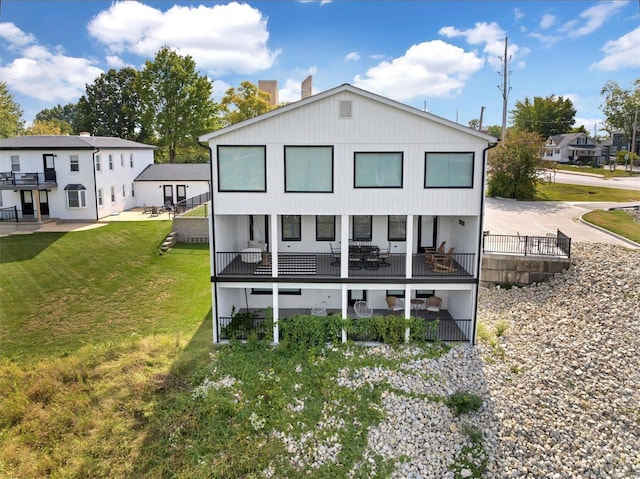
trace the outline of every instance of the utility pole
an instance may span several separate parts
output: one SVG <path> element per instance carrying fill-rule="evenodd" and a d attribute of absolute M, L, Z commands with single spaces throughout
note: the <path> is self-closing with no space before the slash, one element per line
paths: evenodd
<path fill-rule="evenodd" d="M 484 106 L 482 106 L 481 109 L 479 121 L 478 131 L 482 131 L 483 117 L 484 110 L 487 108 Z"/>
<path fill-rule="evenodd" d="M 502 72 L 503 81 L 502 85 L 498 87 L 502 94 L 503 100 L 502 123 L 502 135 L 501 140 L 504 145 L 506 137 L 507 109 L 508 98 L 511 88 L 508 83 L 508 77 L 510 73 L 508 69 L 508 63 L 511 58 L 507 56 L 508 44 L 508 37 L 505 37 L 505 41 L 504 56 L 500 58 L 503 62 L 503 67 Z"/>

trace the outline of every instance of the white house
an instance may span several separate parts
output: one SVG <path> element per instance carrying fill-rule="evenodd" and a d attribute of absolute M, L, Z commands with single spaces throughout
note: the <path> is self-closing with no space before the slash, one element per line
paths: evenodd
<path fill-rule="evenodd" d="M 167 164 L 150 164 L 135 179 L 135 187 L 138 206 L 163 206 L 167 204 L 173 205 L 191 198 L 198 197 L 208 198 L 210 187 L 210 166 L 206 164 L 191 163 Z"/>
<path fill-rule="evenodd" d="M 602 148 L 597 142 L 584 133 L 570 133 L 550 136 L 546 141 L 542 153 L 542 159 L 564 163 L 570 162 L 579 163 L 579 162 L 597 165 L 602 164 Z"/>
<path fill-rule="evenodd" d="M 210 145 L 212 162 L 211 269 L 214 342 L 225 339 L 225 326 L 229 323 L 232 310 L 273 308 L 274 338 L 278 342 L 278 322 L 295 313 L 338 314 L 345 318 L 356 315 L 352 305 L 362 300 L 377 313 L 388 313 L 387 296 L 404 298 L 399 314 L 440 317 L 440 339 L 474 341 L 482 231 L 483 197 L 486 151 L 497 142 L 494 137 L 346 84 L 200 137 Z M 432 297 L 440 298 L 440 311 L 427 312 L 424 303 Z M 445 254 L 437 255 L 430 250 L 445 242 Z"/>
<path fill-rule="evenodd" d="M 64 220 L 96 220 L 137 206 L 134 180 L 146 167 L 154 162 L 154 146 L 111 137 L 94 137 L 87 134 L 76 136 L 58 136 L 48 135 L 22 136 L 0 140 L 0 217 L 5 220 L 29 220 L 41 221 L 46 218 L 54 218 Z"/>

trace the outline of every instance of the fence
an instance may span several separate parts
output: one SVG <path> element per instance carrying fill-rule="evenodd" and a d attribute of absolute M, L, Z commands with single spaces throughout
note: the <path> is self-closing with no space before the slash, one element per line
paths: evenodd
<path fill-rule="evenodd" d="M 0 221 L 14 221 L 19 222 L 18 211 L 17 207 L 15 205 L 14 207 L 0 208 Z"/>
<path fill-rule="evenodd" d="M 178 202 L 174 205 L 174 214 L 184 214 L 185 212 L 189 212 L 197 208 L 202 206 L 203 207 L 198 209 L 198 214 L 193 216 L 202 216 L 206 217 L 208 213 L 207 210 L 207 206 L 210 199 L 210 194 L 207 192 L 187 199 L 182 200 Z"/>
<path fill-rule="evenodd" d="M 548 256 L 555 256 L 570 257 L 571 245 L 571 238 L 567 236 L 558 229 L 556 235 L 550 234 L 546 236 L 497 235 L 493 235 L 486 231 L 483 234 L 483 253 L 499 253 L 523 255 Z"/>

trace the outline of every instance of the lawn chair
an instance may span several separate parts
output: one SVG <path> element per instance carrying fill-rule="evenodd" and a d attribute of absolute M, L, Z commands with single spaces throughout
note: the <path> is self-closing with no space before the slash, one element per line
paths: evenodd
<path fill-rule="evenodd" d="M 425 262 L 428 264 L 432 264 L 436 262 L 437 255 L 443 255 L 445 252 L 445 247 L 446 241 L 442 241 L 439 247 L 435 250 L 431 248 L 425 248 Z"/>
<path fill-rule="evenodd" d="M 451 247 L 447 253 L 443 255 L 436 255 L 435 260 L 432 266 L 434 271 L 456 271 L 456 268 L 453 264 L 454 254 L 455 248 Z"/>
<path fill-rule="evenodd" d="M 341 251 L 339 245 L 338 247 L 334 247 L 332 243 L 330 243 L 331 256 L 332 260 L 331 265 L 335 266 L 339 266 L 341 262 Z"/>
<path fill-rule="evenodd" d="M 404 302 L 402 298 L 398 298 L 395 296 L 387 296 L 386 299 L 387 305 L 389 310 L 394 312 L 399 311 L 404 311 L 405 307 Z"/>
<path fill-rule="evenodd" d="M 354 305 L 354 311 L 357 318 L 367 317 L 371 317 L 373 314 L 373 310 L 366 301 L 357 301 Z"/>
<path fill-rule="evenodd" d="M 157 217 L 159 215 L 159 211 L 158 207 L 154 206 L 152 206 L 151 209 L 151 217 Z"/>

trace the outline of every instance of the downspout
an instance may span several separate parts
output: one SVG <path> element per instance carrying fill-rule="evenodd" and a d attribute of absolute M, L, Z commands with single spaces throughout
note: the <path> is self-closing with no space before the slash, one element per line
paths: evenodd
<path fill-rule="evenodd" d="M 96 221 L 99 221 L 99 216 L 98 195 L 97 180 L 95 162 L 95 155 L 100 152 L 100 148 L 96 148 L 92 153 L 93 174 L 94 190 L 94 197 L 95 207 Z"/>
<path fill-rule="evenodd" d="M 213 340 L 214 344 L 219 342 L 218 331 L 218 310 L 217 293 L 217 267 L 215 241 L 215 214 L 213 190 L 213 151 L 210 145 L 208 145 L 210 158 L 209 159 L 210 171 L 209 190 L 211 206 L 210 209 L 210 215 L 211 219 L 210 224 L 210 246 L 211 264 L 212 272 L 211 270 L 212 296 L 212 312 Z"/>
<path fill-rule="evenodd" d="M 484 218 L 486 178 L 487 165 L 488 151 L 498 145 L 497 141 L 495 144 L 490 144 L 485 148 L 483 150 L 483 165 L 482 186 L 480 194 L 480 216 L 478 238 L 479 237 L 477 261 L 477 274 L 478 280 L 476 284 L 476 299 L 474 309 L 474 322 L 472 326 L 472 331 L 471 344 L 476 345 L 476 338 L 478 306 L 480 281 L 481 267 L 482 246 L 483 240 L 483 222 Z"/>

